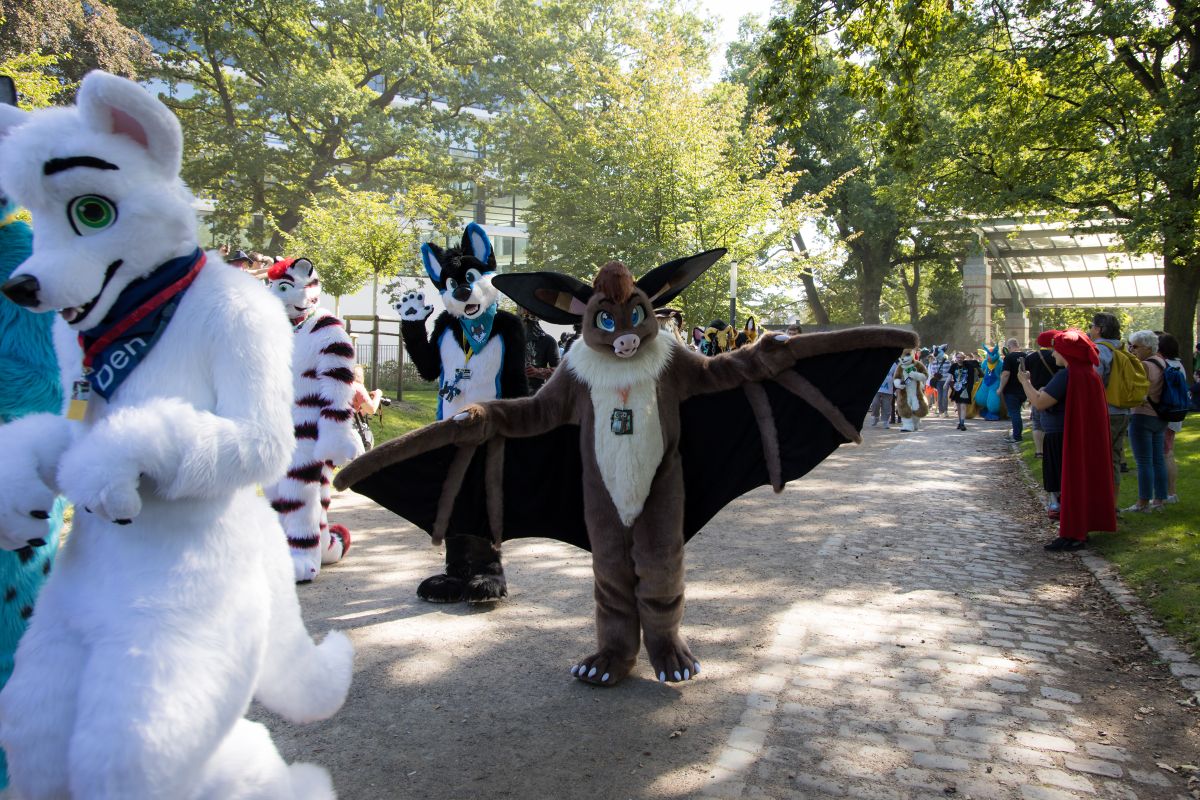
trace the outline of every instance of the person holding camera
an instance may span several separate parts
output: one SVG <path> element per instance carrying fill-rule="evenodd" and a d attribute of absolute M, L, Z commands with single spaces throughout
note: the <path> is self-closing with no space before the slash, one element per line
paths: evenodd
<path fill-rule="evenodd" d="M 368 418 L 377 413 L 381 406 L 391 406 L 391 399 L 383 396 L 382 391 L 378 388 L 372 391 L 368 391 L 365 385 L 365 373 L 363 365 L 357 363 L 354 367 L 354 379 L 352 385 L 354 393 L 351 403 L 353 414 L 353 423 L 363 441 L 365 450 L 370 450 L 374 444 L 374 435 L 369 426 Z"/>

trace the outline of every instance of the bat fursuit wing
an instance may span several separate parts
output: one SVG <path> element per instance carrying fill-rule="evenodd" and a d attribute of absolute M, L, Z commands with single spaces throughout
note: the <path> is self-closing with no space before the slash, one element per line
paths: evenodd
<path fill-rule="evenodd" d="M 878 377 L 916 337 L 900 329 L 877 327 L 803 335 L 806 354 L 773 379 L 689 398 L 681 405 L 681 453 L 685 485 L 685 539 L 689 539 L 729 502 L 760 485 L 772 485 L 778 492 L 786 482 L 804 476 L 843 443 L 859 440 L 863 419 L 878 387 Z M 449 534 L 505 540 L 528 537 L 552 538 L 590 551 L 584 518 L 580 426 L 568 423 L 540 435 L 521 438 L 494 437 L 480 446 L 447 444 L 451 420 L 438 422 L 380 446 L 341 470 L 334 483 L 370 498 L 432 536 L 436 543 Z M 501 481 L 489 480 L 489 475 L 502 475 Z"/>

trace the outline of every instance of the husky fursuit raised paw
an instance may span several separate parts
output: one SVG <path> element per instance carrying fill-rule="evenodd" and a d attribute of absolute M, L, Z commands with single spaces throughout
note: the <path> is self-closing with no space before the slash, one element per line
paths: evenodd
<path fill-rule="evenodd" d="M 343 704 L 352 672 L 352 648 L 346 636 L 333 632 L 317 647 L 304 629 L 288 552 L 276 515 L 253 488 L 282 476 L 293 448 L 289 324 L 278 303 L 255 280 L 199 249 L 191 198 L 179 179 L 182 147 L 181 127 L 168 109 L 132 82 L 94 71 L 83 80 L 76 107 L 24 113 L 0 106 L 0 185 L 33 214 L 34 250 L 1 288 L 10 299 L 35 312 L 60 311 L 56 336 L 68 418 L 40 413 L 0 428 L 0 546 L 16 550 L 39 539 L 57 492 L 75 503 L 73 527 L 17 651 L 15 671 L 0 697 L 0 741 L 9 754 L 11 784 L 21 798 L 332 798 L 330 776 L 318 766 L 285 764 L 263 727 L 242 718 L 252 698 L 296 723 L 329 717 Z"/>

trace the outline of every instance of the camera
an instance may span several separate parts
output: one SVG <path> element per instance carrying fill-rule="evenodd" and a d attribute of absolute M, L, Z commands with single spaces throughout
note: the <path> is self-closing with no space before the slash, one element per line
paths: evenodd
<path fill-rule="evenodd" d="M 386 407 L 390 407 L 393 402 L 391 398 L 385 396 L 380 398 L 380 405 Z"/>

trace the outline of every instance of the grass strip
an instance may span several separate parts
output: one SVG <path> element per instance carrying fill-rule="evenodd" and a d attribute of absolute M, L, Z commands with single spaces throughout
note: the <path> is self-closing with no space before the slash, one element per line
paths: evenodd
<path fill-rule="evenodd" d="M 1195 657 L 1200 658 L 1200 414 L 1185 422 L 1183 431 L 1177 435 L 1175 445 L 1178 468 L 1176 492 L 1181 501 L 1155 513 L 1123 513 L 1118 517 L 1118 532 L 1091 534 L 1088 547 L 1115 566 L 1125 583 L 1173 636 Z M 1136 464 L 1127 444 L 1125 457 L 1130 471 L 1122 475 L 1118 507 L 1125 508 L 1137 502 Z M 1042 461 L 1036 458 L 1028 429 L 1019 453 L 1040 486 Z"/>

